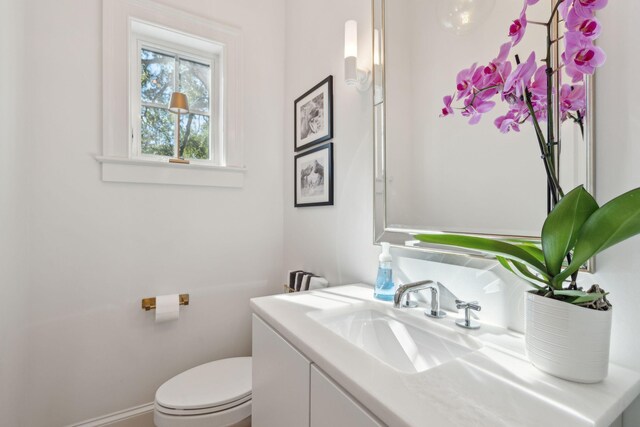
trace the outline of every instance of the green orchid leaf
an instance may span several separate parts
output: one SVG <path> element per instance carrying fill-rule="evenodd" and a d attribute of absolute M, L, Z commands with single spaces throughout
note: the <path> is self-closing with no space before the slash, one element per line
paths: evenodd
<path fill-rule="evenodd" d="M 598 205 L 594 198 L 580 185 L 563 197 L 546 219 L 542 231 L 542 246 L 547 270 L 554 276 L 560 273 L 564 259 L 574 246 L 580 229 L 588 218 L 598 209 Z"/>
<path fill-rule="evenodd" d="M 626 193 L 612 200 L 593 213 L 580 229 L 575 246 L 572 261 L 566 269 L 553 278 L 554 285 L 558 285 L 583 265 L 590 258 L 606 249 L 640 233 L 640 187 Z"/>
<path fill-rule="evenodd" d="M 588 294 L 584 296 L 576 298 L 576 299 L 572 301 L 572 304 L 581 304 L 590 303 L 599 299 L 609 294 L 602 294 L 595 293 L 591 294 Z"/>
<path fill-rule="evenodd" d="M 517 246 L 526 251 L 532 255 L 542 263 L 546 262 L 545 261 L 544 253 L 540 247 L 533 243 L 514 243 L 515 246 Z"/>
<path fill-rule="evenodd" d="M 555 295 L 567 296 L 572 297 L 582 297 L 580 296 L 588 295 L 588 293 L 580 290 L 554 290 L 553 293 Z"/>
<path fill-rule="evenodd" d="M 528 281 L 532 282 L 534 281 L 541 284 L 543 288 L 549 285 L 549 283 L 547 283 L 541 278 L 532 273 L 527 267 L 527 266 L 514 260 L 509 260 L 519 272 L 522 276 L 526 277 Z"/>
<path fill-rule="evenodd" d="M 538 290 L 542 290 L 547 287 L 547 284 L 542 281 L 541 279 L 530 272 L 525 265 L 513 260 L 508 260 L 505 258 L 500 256 L 496 256 L 496 258 L 501 265 L 506 269 L 515 275 L 522 279 L 527 281 L 530 285 Z"/>
<path fill-rule="evenodd" d="M 579 290 L 558 290 L 554 291 L 554 295 L 558 295 L 562 296 L 573 297 L 570 303 L 575 304 L 580 304 L 589 303 L 597 300 L 609 294 L 605 293 L 597 292 L 589 293 Z"/>
<path fill-rule="evenodd" d="M 513 270 L 511 266 L 505 258 L 500 256 L 496 256 L 497 261 L 506 269 L 514 274 L 516 274 L 514 270 Z"/>
<path fill-rule="evenodd" d="M 483 252 L 488 254 L 518 261 L 530 267 L 546 279 L 550 279 L 544 264 L 535 257 L 525 250 L 517 246 L 502 241 L 480 237 L 462 235 L 440 234 L 417 234 L 415 238 L 423 242 L 448 246 L 451 246 Z"/>

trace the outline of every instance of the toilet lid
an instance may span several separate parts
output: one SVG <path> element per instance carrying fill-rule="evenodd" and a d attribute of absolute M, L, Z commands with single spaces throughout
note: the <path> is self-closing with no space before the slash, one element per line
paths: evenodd
<path fill-rule="evenodd" d="M 246 401 L 251 394 L 251 378 L 252 372 L 251 357 L 240 357 L 219 360 L 198 366 L 182 373 L 165 382 L 156 392 L 156 403 L 167 408 L 192 410 L 227 405 L 242 400 Z"/>

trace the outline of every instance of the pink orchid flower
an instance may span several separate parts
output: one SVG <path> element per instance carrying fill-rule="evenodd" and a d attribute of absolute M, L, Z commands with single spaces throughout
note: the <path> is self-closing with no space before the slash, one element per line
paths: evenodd
<path fill-rule="evenodd" d="M 558 10 L 562 19 L 566 20 L 570 9 L 573 4 L 574 0 L 565 0 L 559 5 Z"/>
<path fill-rule="evenodd" d="M 547 84 L 546 65 L 541 65 L 536 71 L 533 77 L 533 81 L 528 88 L 531 93 L 534 97 L 546 99 L 547 95 Z"/>
<path fill-rule="evenodd" d="M 506 115 L 500 116 L 494 120 L 494 125 L 499 129 L 501 133 L 507 133 L 512 130 L 516 132 L 520 132 L 519 122 L 517 118 L 515 110 L 510 110 Z"/>
<path fill-rule="evenodd" d="M 506 60 L 509 54 L 511 47 L 511 43 L 508 42 L 501 45 L 498 56 L 491 61 L 486 67 L 479 67 L 474 75 L 473 79 L 475 87 L 485 88 L 491 86 L 497 86 L 503 84 L 506 78 L 511 72 L 512 66 L 510 62 Z"/>
<path fill-rule="evenodd" d="M 494 95 L 487 95 L 486 92 L 480 92 L 469 96 L 465 102 L 465 108 L 461 114 L 466 117 L 470 117 L 469 124 L 474 125 L 478 123 L 482 117 L 482 115 L 491 111 L 495 107 L 496 103 L 488 99 Z"/>
<path fill-rule="evenodd" d="M 457 76 L 456 80 L 456 84 L 457 94 L 456 99 L 460 99 L 468 96 L 473 88 L 472 78 L 477 67 L 477 64 L 474 63 L 470 68 L 460 71 Z"/>
<path fill-rule="evenodd" d="M 516 46 L 520 42 L 524 36 L 527 27 L 526 8 L 527 4 L 526 4 L 522 11 L 519 18 L 513 21 L 509 29 L 509 36 L 512 40 L 512 46 Z"/>
<path fill-rule="evenodd" d="M 529 85 L 531 78 L 536 70 L 535 52 L 532 52 L 526 62 L 519 64 L 513 72 L 508 77 L 505 82 L 503 90 L 503 97 L 508 100 L 512 96 L 519 98 L 524 95 L 524 88 Z"/>
<path fill-rule="evenodd" d="M 502 133 L 519 132 L 522 124 L 528 122 L 540 122 L 549 120 L 548 97 L 552 91 L 548 89 L 547 63 L 541 65 L 536 62 L 535 51 L 531 53 L 526 61 L 515 66 L 507 59 L 513 47 L 520 43 L 524 35 L 528 24 L 526 13 L 529 6 L 538 4 L 540 0 L 522 0 L 524 4 L 519 18 L 512 23 L 509 30 L 510 42 L 503 44 L 497 57 L 486 65 L 473 64 L 470 68 L 459 71 L 456 80 L 456 90 L 453 95 L 444 97 L 441 118 L 455 113 L 451 103 L 455 100 L 462 101 L 461 115 L 468 118 L 469 124 L 477 124 L 485 114 L 493 110 L 496 104 L 493 100 L 498 93 L 507 104 L 507 113 L 494 119 L 494 124 Z M 601 25 L 593 14 L 607 5 L 608 0 L 554 0 L 559 2 L 558 9 L 565 22 L 566 31 L 560 39 L 564 38 L 565 50 L 562 55 L 564 74 L 570 76 L 574 84 L 563 84 L 559 92 L 561 120 L 579 121 L 585 115 L 586 101 L 584 84 L 575 84 L 583 79 L 585 74 L 591 74 L 606 61 L 606 54 L 592 42 L 601 34 Z"/>
<path fill-rule="evenodd" d="M 511 43 L 507 43 L 501 44 L 498 56 L 492 60 L 490 64 L 485 68 L 485 73 L 488 74 L 487 70 L 486 68 L 488 67 L 493 68 L 493 71 L 498 68 L 499 68 L 501 64 L 504 64 L 509 54 L 511 47 Z"/>
<path fill-rule="evenodd" d="M 584 85 L 573 85 L 565 84 L 561 86 L 560 97 L 560 106 L 563 121 L 567 118 L 567 113 L 574 111 L 584 115 L 584 111 L 586 107 L 585 89 Z"/>
<path fill-rule="evenodd" d="M 454 111 L 451 105 L 453 98 L 450 96 L 446 96 L 442 99 L 445 105 L 441 112 L 440 117 L 444 117 L 455 114 L 454 113 Z"/>
<path fill-rule="evenodd" d="M 573 0 L 573 8 L 577 14 L 585 18 L 589 18 L 593 16 L 596 10 L 602 9 L 607 6 L 608 0 Z"/>
<path fill-rule="evenodd" d="M 598 20 L 594 16 L 586 18 L 579 15 L 573 7 L 568 13 L 566 21 L 567 30 L 579 32 L 585 37 L 591 40 L 597 39 L 601 31 L 601 26 Z"/>
<path fill-rule="evenodd" d="M 596 68 L 604 64 L 606 60 L 606 55 L 603 50 L 593 44 L 592 41 L 582 36 L 580 32 L 571 31 L 566 33 L 565 38 L 566 49 L 562 56 L 567 74 L 572 77 L 574 82 L 582 80 L 581 74 L 593 74 Z"/>

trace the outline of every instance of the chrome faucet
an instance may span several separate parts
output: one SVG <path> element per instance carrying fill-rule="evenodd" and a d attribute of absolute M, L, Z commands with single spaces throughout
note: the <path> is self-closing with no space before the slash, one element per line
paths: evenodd
<path fill-rule="evenodd" d="M 440 284 L 431 280 L 426 280 L 417 282 L 406 284 L 399 287 L 394 296 L 394 307 L 399 308 L 403 306 L 402 302 L 404 298 L 409 296 L 410 293 L 428 289 L 431 289 L 431 308 L 425 311 L 425 315 L 436 318 L 443 318 L 447 315 L 444 311 L 440 310 Z"/>
<path fill-rule="evenodd" d="M 476 329 L 480 328 L 480 324 L 471 319 L 471 310 L 480 311 L 481 307 L 477 301 L 470 302 L 466 302 L 461 300 L 456 300 L 457 308 L 460 309 L 464 309 L 465 311 L 464 315 L 465 315 L 464 319 L 457 320 L 455 325 L 468 329 Z"/>

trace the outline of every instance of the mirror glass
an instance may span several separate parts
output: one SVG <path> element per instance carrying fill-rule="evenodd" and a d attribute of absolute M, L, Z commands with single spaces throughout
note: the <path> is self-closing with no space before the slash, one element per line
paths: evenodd
<path fill-rule="evenodd" d="M 453 101 L 454 113 L 441 118 L 445 95 L 456 96 L 458 72 L 476 64 L 485 68 L 499 56 L 501 45 L 510 41 L 508 34 L 512 21 L 520 16 L 523 2 L 510 0 L 373 0 L 374 44 L 375 184 L 376 240 L 403 244 L 412 243 L 410 236 L 396 234 L 408 231 L 454 232 L 536 240 L 547 213 L 547 183 L 539 147 L 531 121 L 519 124 L 519 132 L 502 133 L 495 122 L 509 110 L 508 105 L 495 96 L 496 106 L 475 125 L 455 107 L 463 107 L 463 99 Z M 585 108 L 580 112 L 581 127 L 565 114 L 563 123 L 553 131 L 560 136 L 558 160 L 561 185 L 566 192 L 582 183 L 592 193 L 592 95 L 591 80 L 584 83 L 586 89 L 573 102 L 583 102 Z M 552 0 L 542 0 L 527 10 L 528 25 L 524 39 L 507 53 L 507 59 L 515 65 L 515 54 L 524 63 L 533 51 L 539 61 L 546 57 L 546 27 L 534 23 L 547 21 L 551 13 Z M 561 83 L 572 83 L 567 76 L 561 75 Z M 552 51 L 552 59 L 559 53 Z"/>

